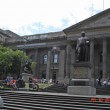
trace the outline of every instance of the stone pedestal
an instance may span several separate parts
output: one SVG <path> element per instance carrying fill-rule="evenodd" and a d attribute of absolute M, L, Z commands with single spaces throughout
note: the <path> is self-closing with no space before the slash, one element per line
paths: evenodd
<path fill-rule="evenodd" d="M 94 82 L 93 84 L 93 80 L 91 74 L 91 66 L 89 62 L 82 62 L 80 63 L 81 62 L 73 64 L 74 68 L 74 74 L 73 75 L 74 79 L 71 79 L 70 82 L 70 86 L 68 86 L 68 91 L 67 89 L 68 94 L 79 95 L 96 95 L 96 90 L 93 86 Z"/>
<path fill-rule="evenodd" d="M 90 79 L 91 77 L 91 66 L 89 62 L 80 62 L 82 63 L 78 62 L 80 63 L 75 63 L 73 64 L 74 68 L 74 75 L 73 73 L 74 79 Z"/>
<path fill-rule="evenodd" d="M 88 86 L 68 86 L 68 91 L 67 89 L 68 94 L 75 95 L 88 95 L 92 96 L 96 95 L 96 89 L 94 87 Z"/>
<path fill-rule="evenodd" d="M 25 82 L 29 82 L 29 77 L 31 77 L 32 79 L 33 75 L 32 74 L 24 73 L 22 73 L 22 78 Z"/>

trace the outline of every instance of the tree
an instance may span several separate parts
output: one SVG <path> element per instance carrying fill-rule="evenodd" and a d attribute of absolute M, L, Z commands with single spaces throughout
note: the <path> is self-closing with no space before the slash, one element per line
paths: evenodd
<path fill-rule="evenodd" d="M 35 71 L 37 62 L 32 61 L 31 67 L 32 69 L 33 74 L 35 75 Z"/>
<path fill-rule="evenodd" d="M 11 74 L 12 76 L 16 75 L 16 76 L 20 74 L 21 66 L 22 61 L 24 60 L 24 63 L 28 58 L 29 57 L 25 55 L 27 54 L 22 51 L 18 50 L 13 50 L 7 47 L 5 47 L 2 45 L 0 45 L 0 76 L 2 76 L 2 78 L 5 78 L 7 74 Z"/>

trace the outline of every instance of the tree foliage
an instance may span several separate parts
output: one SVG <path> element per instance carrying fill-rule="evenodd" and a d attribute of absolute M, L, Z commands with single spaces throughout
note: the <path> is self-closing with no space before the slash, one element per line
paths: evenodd
<path fill-rule="evenodd" d="M 13 50 L 9 48 L 5 47 L 1 45 L 0 46 L 0 76 L 3 76 L 4 77 L 8 74 L 15 75 L 19 75 L 20 73 L 22 60 L 23 61 L 25 62 L 28 58 L 24 52 L 19 50 Z"/>
<path fill-rule="evenodd" d="M 37 63 L 33 61 L 32 60 L 31 67 L 33 74 L 35 74 L 35 70 L 36 66 Z"/>

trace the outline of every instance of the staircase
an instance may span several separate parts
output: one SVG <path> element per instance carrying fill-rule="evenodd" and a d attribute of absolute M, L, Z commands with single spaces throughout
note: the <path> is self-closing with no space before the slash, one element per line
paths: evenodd
<path fill-rule="evenodd" d="M 4 102 L 4 109 L 19 110 L 34 110 L 32 109 L 39 110 L 110 110 L 110 101 L 105 103 L 106 102 L 99 102 L 97 97 L 97 101 L 95 102 L 91 102 L 90 97 L 81 97 L 75 96 L 64 94 L 59 93 L 57 94 L 37 92 L 36 93 L 34 92 L 23 92 L 17 91 L 19 92 L 13 91 L 0 91 L 0 96 L 3 98 Z"/>
<path fill-rule="evenodd" d="M 41 89 L 40 92 L 46 92 L 59 93 L 67 93 L 67 85 L 59 84 L 55 84 L 48 87 L 49 88 Z M 96 90 L 96 94 L 99 95 L 110 95 L 110 88 L 104 87 L 97 87 Z"/>
<path fill-rule="evenodd" d="M 96 93 L 99 95 L 110 95 L 110 88 L 98 87 L 96 89 Z"/>

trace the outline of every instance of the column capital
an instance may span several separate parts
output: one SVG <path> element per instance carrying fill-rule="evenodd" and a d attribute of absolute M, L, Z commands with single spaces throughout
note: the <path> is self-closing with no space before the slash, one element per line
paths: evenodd
<path fill-rule="evenodd" d="M 56 46 L 53 46 L 51 50 L 52 51 L 60 51 L 60 47 Z"/>

